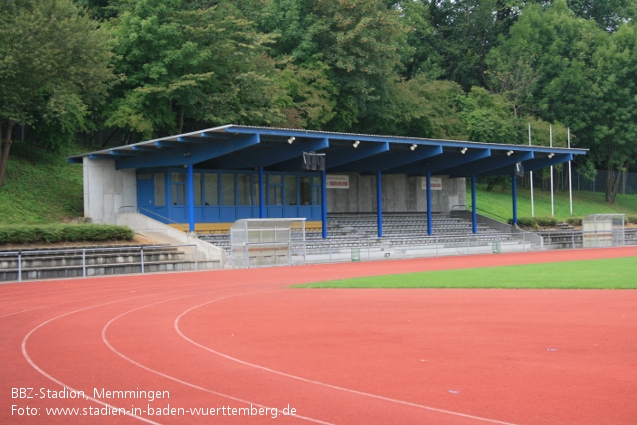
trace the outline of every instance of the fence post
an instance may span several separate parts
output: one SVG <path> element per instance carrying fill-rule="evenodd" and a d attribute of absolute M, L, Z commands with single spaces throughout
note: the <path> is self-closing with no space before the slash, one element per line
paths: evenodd
<path fill-rule="evenodd" d="M 141 267 L 141 274 L 144 274 L 144 253 L 143 251 L 144 247 L 142 246 L 140 247 Z"/>
<path fill-rule="evenodd" d="M 195 247 L 195 270 L 198 271 L 199 271 L 198 264 L 198 249 L 196 244 Z"/>
<path fill-rule="evenodd" d="M 368 238 L 367 242 L 368 260 L 369 262 L 371 258 L 371 254 L 370 252 L 371 248 L 370 239 Z"/>
<path fill-rule="evenodd" d="M 87 277 L 86 276 L 86 266 L 85 249 L 82 249 L 82 264 L 83 278 Z"/>
<path fill-rule="evenodd" d="M 436 252 L 436 257 L 438 257 L 438 236 L 435 236 L 435 240 L 434 240 Z"/>
<path fill-rule="evenodd" d="M 18 252 L 18 281 L 21 282 L 22 282 L 22 271 L 21 256 L 21 252 Z"/>

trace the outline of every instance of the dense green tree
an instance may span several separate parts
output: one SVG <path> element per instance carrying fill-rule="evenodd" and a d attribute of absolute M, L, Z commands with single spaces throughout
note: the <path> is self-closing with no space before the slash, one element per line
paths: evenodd
<path fill-rule="evenodd" d="M 614 204 L 620 181 L 620 172 L 627 171 L 637 158 L 637 26 L 633 23 L 621 25 L 616 32 L 609 36 L 606 43 L 599 48 L 595 54 L 596 72 L 595 82 L 599 90 L 599 97 L 596 107 L 598 114 L 593 126 L 594 137 L 590 146 L 593 158 L 599 163 L 603 164 L 608 172 L 606 194 L 606 201 Z"/>
<path fill-rule="evenodd" d="M 272 0 L 267 15 L 263 17 L 262 25 L 265 31 L 278 34 L 279 38 L 273 48 L 273 54 L 278 57 L 285 55 L 292 56 L 295 65 L 303 65 L 310 68 L 328 66 L 330 80 L 338 90 L 333 118 L 322 127 L 327 129 L 342 130 L 368 131 L 383 113 L 387 105 L 389 84 L 397 78 L 402 65 L 402 57 L 409 48 L 406 43 L 406 31 L 402 24 L 398 11 L 389 9 L 381 0 Z"/>
<path fill-rule="evenodd" d="M 459 116 L 459 101 L 465 96 L 460 86 L 454 82 L 439 80 L 432 80 L 421 74 L 412 79 L 395 82 L 390 89 L 391 105 L 384 118 L 379 124 L 388 134 L 394 134 L 404 136 L 437 138 L 446 139 L 467 139 L 466 127 Z"/>
<path fill-rule="evenodd" d="M 12 142 L 13 127 L 17 124 L 28 124 L 47 137 L 41 141 L 52 148 L 71 140 L 76 131 L 87 129 L 87 118 L 93 105 L 102 101 L 108 84 L 114 77 L 108 66 L 110 54 L 108 47 L 108 34 L 77 8 L 71 0 L 1 0 L 0 5 L 0 121 L 4 126 L 5 136 L 4 145 L 0 140 L 0 187 L 3 183 Z"/>
<path fill-rule="evenodd" d="M 171 0 L 123 0 L 118 3 L 118 17 L 110 22 L 116 40 L 114 51 L 116 55 L 115 69 L 126 77 L 115 93 L 106 125 L 141 134 L 146 137 L 183 131 L 186 121 L 213 124 L 231 123 L 271 125 L 283 122 L 284 118 L 278 104 L 282 94 L 272 79 L 275 72 L 274 62 L 267 56 L 265 47 L 272 39 L 256 31 L 251 21 L 238 17 L 239 12 L 231 2 Z"/>

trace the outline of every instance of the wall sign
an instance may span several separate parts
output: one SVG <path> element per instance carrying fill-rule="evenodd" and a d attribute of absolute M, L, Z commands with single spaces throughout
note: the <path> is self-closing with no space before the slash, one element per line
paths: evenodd
<path fill-rule="evenodd" d="M 349 189 L 349 175 L 326 175 L 326 185 L 327 189 Z"/>
<path fill-rule="evenodd" d="M 442 178 L 440 177 L 431 177 L 430 182 L 431 190 L 442 190 Z M 426 177 L 422 177 L 422 182 L 421 187 L 422 191 L 427 189 L 427 181 Z"/>

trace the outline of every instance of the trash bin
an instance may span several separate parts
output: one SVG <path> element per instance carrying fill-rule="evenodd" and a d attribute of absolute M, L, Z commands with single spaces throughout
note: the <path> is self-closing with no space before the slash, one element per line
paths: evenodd
<path fill-rule="evenodd" d="M 360 248 L 352 248 L 351 251 L 351 261 L 354 262 L 359 262 L 360 260 Z"/>
<path fill-rule="evenodd" d="M 493 243 L 493 253 L 499 253 L 501 252 L 501 248 L 500 241 L 496 241 L 494 242 Z"/>

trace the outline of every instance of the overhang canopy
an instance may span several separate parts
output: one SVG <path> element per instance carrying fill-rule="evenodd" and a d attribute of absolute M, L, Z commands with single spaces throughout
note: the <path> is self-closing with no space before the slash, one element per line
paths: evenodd
<path fill-rule="evenodd" d="M 473 175 L 513 175 L 517 163 L 522 163 L 526 172 L 570 161 L 576 155 L 586 154 L 588 150 L 537 146 L 499 144 L 422 138 L 357 134 L 234 125 L 228 125 L 190 133 L 166 137 L 70 157 L 68 162 L 81 163 L 84 157 L 99 160 L 114 160 L 118 169 L 168 167 L 194 165 L 202 169 L 249 170 L 260 168 L 273 171 L 301 171 L 302 153 L 312 151 L 325 154 L 327 173 L 342 173 L 351 172 L 368 173 L 380 171 L 386 174 L 421 174 L 428 173 L 458 177 Z"/>

